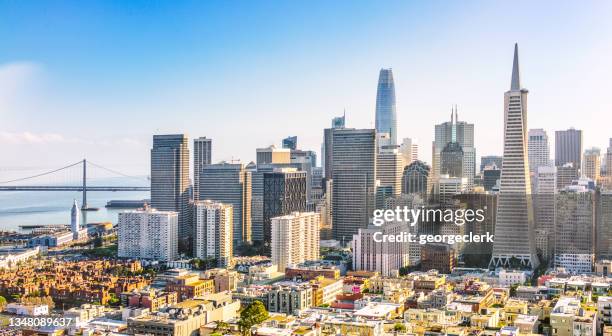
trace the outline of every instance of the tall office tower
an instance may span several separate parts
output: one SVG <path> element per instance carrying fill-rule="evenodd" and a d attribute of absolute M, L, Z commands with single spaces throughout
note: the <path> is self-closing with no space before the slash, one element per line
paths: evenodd
<path fill-rule="evenodd" d="M 544 129 L 530 129 L 528 133 L 528 152 L 530 172 L 535 174 L 540 166 L 548 166 L 551 164 L 550 159 L 550 150 L 549 146 L 548 137 Z"/>
<path fill-rule="evenodd" d="M 376 100 L 375 129 L 377 133 L 384 133 L 388 134 L 388 145 L 392 146 L 397 145 L 397 128 L 396 105 L 395 89 L 392 69 L 380 69 L 378 84 Z"/>
<path fill-rule="evenodd" d="M 597 260 L 612 260 L 612 190 L 602 190 L 597 197 L 597 214 L 596 238 L 597 236 L 596 245 L 596 254 Z"/>
<path fill-rule="evenodd" d="M 332 119 L 331 128 L 324 129 L 324 136 L 321 155 L 322 155 L 321 161 L 321 165 L 324 169 L 323 176 L 326 180 L 330 180 L 332 175 L 331 173 L 332 165 L 332 134 L 334 129 L 340 129 L 345 128 L 345 114 L 341 117 L 336 117 Z"/>
<path fill-rule="evenodd" d="M 270 172 L 265 172 L 263 182 L 263 237 L 264 245 L 269 247 L 271 242 L 271 219 L 275 217 L 287 215 L 293 212 L 299 212 L 306 211 L 307 201 L 306 193 L 307 185 L 306 172 L 298 170 L 294 168 L 277 168 Z"/>
<path fill-rule="evenodd" d="M 212 258 L 216 260 L 218 267 L 226 267 L 231 264 L 231 259 L 233 256 L 233 209 L 231 205 L 216 202 L 208 200 L 194 202 L 194 219 L 195 225 L 194 245 L 195 249 L 194 254 L 195 258 L 205 259 Z"/>
<path fill-rule="evenodd" d="M 595 221 L 594 192 L 585 185 L 571 185 L 558 193 L 556 202 L 555 253 L 554 261 L 555 267 L 563 267 L 570 272 L 583 273 L 591 273 L 594 260 L 594 225 Z"/>
<path fill-rule="evenodd" d="M 200 180 L 201 173 L 204 166 L 211 164 L 212 146 L 212 139 L 201 137 L 194 140 L 194 177 L 193 194 L 194 200 L 199 200 L 199 196 Z"/>
<path fill-rule="evenodd" d="M 190 184 L 189 175 L 189 159 L 188 136 L 181 134 L 173 135 L 153 135 L 153 146 L 151 150 L 151 206 L 156 209 L 162 211 L 171 211 L 178 212 L 178 227 L 179 251 L 190 253 L 193 251 L 192 244 L 193 229 L 189 212 L 189 188 Z"/>
<path fill-rule="evenodd" d="M 310 185 L 311 193 L 311 197 L 312 201 L 316 202 L 320 200 L 323 196 L 323 189 L 324 191 L 323 182 L 323 167 L 312 167 L 312 177 Z"/>
<path fill-rule="evenodd" d="M 271 254 L 272 264 L 277 265 L 278 271 L 284 272 L 285 268 L 291 265 L 296 265 L 308 261 L 314 261 L 319 259 L 319 236 L 320 214 L 313 212 L 293 212 L 287 215 L 271 218 Z"/>
<path fill-rule="evenodd" d="M 284 163 L 290 163 L 290 149 L 284 148 L 277 148 L 274 144 L 266 148 L 260 148 L 256 149 L 256 161 L 257 165 L 265 164 Z"/>
<path fill-rule="evenodd" d="M 376 175 L 379 181 L 379 186 L 386 187 L 391 187 L 390 191 L 392 195 L 399 195 L 401 192 L 401 185 L 402 175 L 404 168 L 404 161 L 401 154 L 397 148 L 381 149 L 377 156 L 377 168 Z"/>
<path fill-rule="evenodd" d="M 494 164 L 486 166 L 482 172 L 482 184 L 485 191 L 493 191 L 495 187 L 499 184 L 500 176 L 501 178 L 501 169 Z"/>
<path fill-rule="evenodd" d="M 429 192 L 430 178 L 430 167 L 422 161 L 416 160 L 404 168 L 402 176 L 402 194 L 419 194 L 423 200 L 427 200 Z"/>
<path fill-rule="evenodd" d="M 366 228 L 375 206 L 377 148 L 376 139 L 376 131 L 372 129 L 361 129 L 345 128 L 334 130 L 332 136 L 332 152 L 333 158 L 332 177 L 333 181 L 332 202 L 333 233 L 334 239 L 347 243 L 360 228 Z"/>
<path fill-rule="evenodd" d="M 226 162 L 222 162 L 217 164 L 206 165 L 202 171 L 200 183 L 200 200 L 210 200 L 230 205 L 233 207 L 233 239 L 234 247 L 251 241 L 251 197 L 252 187 L 251 172 L 247 171 L 244 165 L 240 163 L 231 164 Z"/>
<path fill-rule="evenodd" d="M 536 236 L 536 248 L 540 250 L 542 255 L 546 260 L 550 260 L 554 252 L 555 220 L 555 200 L 557 192 L 557 168 L 553 166 L 539 166 L 535 174 L 535 188 L 533 195 Z"/>
<path fill-rule="evenodd" d="M 462 176 L 468 178 L 468 187 L 473 188 L 476 163 L 476 150 L 474 146 L 474 125 L 466 122 L 458 120 L 458 113 L 455 106 L 451 113 L 451 121 L 442 123 L 435 126 L 435 138 L 432 149 L 432 174 L 434 181 L 442 174 L 441 169 L 440 154 L 449 143 L 454 142 L 458 143 L 463 151 L 463 164 L 464 164 Z"/>
<path fill-rule="evenodd" d="M 612 176 L 612 138 L 610 138 L 609 141 L 609 145 L 607 149 L 605 160 L 606 175 L 608 176 Z"/>
<path fill-rule="evenodd" d="M 361 270 L 378 272 L 383 276 L 388 276 L 402 268 L 409 265 L 409 244 L 404 242 L 382 242 L 376 237 L 381 235 L 396 235 L 408 232 L 409 228 L 406 224 L 394 222 L 384 224 L 382 227 L 359 228 L 356 234 L 353 235 L 351 243 L 353 254 L 353 270 Z"/>
<path fill-rule="evenodd" d="M 418 154 L 413 152 L 416 146 L 417 152 L 418 150 L 418 145 L 415 144 L 411 138 L 404 138 L 401 144 L 399 149 L 402 156 L 406 165 L 408 165 L 414 161 L 415 156 L 419 155 Z"/>
<path fill-rule="evenodd" d="M 600 149 L 595 147 L 585 150 L 584 155 L 582 171 L 582 175 L 586 176 L 596 182 L 598 182 L 600 177 L 601 167 L 601 162 Z"/>
<path fill-rule="evenodd" d="M 494 248 L 490 266 L 511 266 L 511 260 L 518 259 L 522 265 L 536 269 L 539 263 L 536 251 L 534 236 L 534 223 L 527 145 L 527 98 L 528 90 L 521 88 L 519 66 L 518 47 L 515 43 L 512 77 L 510 90 L 505 93 L 504 106 L 504 151 L 498 198 Z"/>
<path fill-rule="evenodd" d="M 495 226 L 497 203 L 497 195 L 492 193 L 468 192 L 456 196 L 460 209 L 482 210 L 484 219 L 480 221 L 476 221 L 466 222 L 464 233 L 467 234 L 479 235 L 494 234 Z M 477 267 L 486 268 L 489 262 L 493 247 L 493 242 L 473 242 L 464 244 L 463 255 L 466 267 Z"/>
<path fill-rule="evenodd" d="M 434 185 L 434 191 L 433 200 L 439 202 L 439 204 L 445 207 L 451 206 L 454 202 L 454 196 L 465 192 L 469 190 L 467 178 L 463 177 L 452 177 L 448 175 L 441 175 L 438 180 Z"/>
<path fill-rule="evenodd" d="M 571 128 L 567 130 L 559 131 L 555 132 L 555 166 L 561 166 L 569 162 L 573 163 L 575 167 L 579 169 L 581 166 L 581 160 L 583 148 L 583 137 L 582 130 L 578 130 Z"/>
<path fill-rule="evenodd" d="M 482 172 L 486 169 L 484 168 L 493 164 L 498 168 L 501 169 L 502 165 L 502 156 L 494 156 L 490 155 L 492 156 L 481 156 L 480 172 Z"/>
<path fill-rule="evenodd" d="M 160 211 L 146 207 L 143 209 L 137 210 L 123 211 L 118 214 L 118 256 L 126 258 L 149 259 L 163 261 L 171 261 L 177 259 L 178 255 L 178 246 L 177 242 L 179 217 L 178 213 L 171 211 Z"/>
<path fill-rule="evenodd" d="M 293 150 L 297 149 L 297 136 L 290 136 L 288 137 L 283 139 L 282 142 L 282 148 Z"/>
<path fill-rule="evenodd" d="M 572 184 L 572 182 L 580 177 L 580 173 L 578 167 L 574 166 L 573 162 L 569 162 L 557 167 L 557 189 L 560 190 Z"/>
<path fill-rule="evenodd" d="M 440 153 L 440 175 L 448 175 L 452 177 L 464 177 L 463 171 L 464 165 L 464 153 L 459 143 L 455 142 L 449 142 Z"/>

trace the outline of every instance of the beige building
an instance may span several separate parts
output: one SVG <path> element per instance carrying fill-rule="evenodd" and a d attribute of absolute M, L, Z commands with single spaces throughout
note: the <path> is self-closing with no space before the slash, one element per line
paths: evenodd
<path fill-rule="evenodd" d="M 195 228 L 194 243 L 194 256 L 201 259 L 214 258 L 220 268 L 230 265 L 233 254 L 233 206 L 208 200 L 203 201 L 196 201 L 194 204 L 194 224 Z"/>
<path fill-rule="evenodd" d="M 551 336 L 594 336 L 596 333 L 596 312 L 583 309 L 579 299 L 571 297 L 563 297 L 559 299 L 550 316 Z"/>
<path fill-rule="evenodd" d="M 291 153 L 290 149 L 286 148 L 278 148 L 273 145 L 266 148 L 260 148 L 256 149 L 256 161 L 257 165 L 266 164 L 287 163 L 291 163 Z"/>
<path fill-rule="evenodd" d="M 583 175 L 595 181 L 597 181 L 600 177 L 601 166 L 601 162 L 600 149 L 595 147 L 590 149 L 585 150 L 583 160 L 583 169 L 582 171 Z"/>
<path fill-rule="evenodd" d="M 288 215 L 271 218 L 271 249 L 272 263 L 278 266 L 278 270 L 282 272 L 287 267 L 291 265 L 296 265 L 308 261 L 319 259 L 319 236 L 320 214 L 313 212 L 294 212 Z"/>

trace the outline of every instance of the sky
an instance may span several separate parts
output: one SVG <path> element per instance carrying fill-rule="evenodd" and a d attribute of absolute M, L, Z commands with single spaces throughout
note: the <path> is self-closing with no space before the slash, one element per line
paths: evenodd
<path fill-rule="evenodd" d="M 420 145 L 420 159 L 430 163 L 434 124 L 449 120 L 451 105 L 458 104 L 459 119 L 474 123 L 477 156 L 503 153 L 503 93 L 509 89 L 514 42 L 519 44 L 522 83 L 529 91 L 528 128 L 544 128 L 553 142 L 554 131 L 574 127 L 584 130 L 585 148 L 595 146 L 606 149 L 612 133 L 612 102 L 609 98 L 612 85 L 612 1 L 567 2 L 559 1 L 196 1 L 22 1 L 0 0 L 0 181 L 37 171 L 59 167 L 86 158 L 99 164 L 132 175 L 148 174 L 152 134 L 177 133 L 213 138 L 213 161 L 239 159 L 246 163 L 255 159 L 255 149 L 279 143 L 286 136 L 297 135 L 299 148 L 320 151 L 324 128 L 346 109 L 348 127 L 373 128 L 377 79 L 380 68 L 393 68 L 397 96 L 398 138 L 414 137 Z"/>

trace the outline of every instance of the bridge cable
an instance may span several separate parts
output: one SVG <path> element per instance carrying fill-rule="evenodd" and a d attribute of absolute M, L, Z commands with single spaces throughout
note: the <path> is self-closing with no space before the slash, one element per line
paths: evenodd
<path fill-rule="evenodd" d="M 88 160 L 87 163 L 92 165 L 98 168 L 105 170 L 114 174 L 122 176 L 128 178 L 136 179 L 142 181 L 147 179 L 141 177 L 128 175 L 111 169 L 107 168 L 95 163 Z"/>
<path fill-rule="evenodd" d="M 12 180 L 4 181 L 0 181 L 0 184 L 5 184 L 22 181 L 34 178 L 43 176 L 57 172 L 74 166 L 82 164 L 83 161 L 78 161 L 78 162 L 71 164 L 61 168 L 56 169 L 46 172 L 31 176 Z"/>

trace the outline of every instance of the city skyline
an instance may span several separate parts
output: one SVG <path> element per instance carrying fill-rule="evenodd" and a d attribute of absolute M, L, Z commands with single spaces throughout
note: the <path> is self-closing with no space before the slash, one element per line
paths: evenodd
<path fill-rule="evenodd" d="M 347 110 L 347 127 L 374 128 L 376 80 L 380 68 L 393 67 L 397 95 L 398 138 L 416 138 L 422 149 L 420 158 L 430 163 L 430 145 L 433 126 L 446 119 L 448 108 L 457 103 L 464 121 L 476 122 L 475 144 L 480 155 L 501 154 L 503 122 L 497 113 L 503 109 L 497 96 L 509 80 L 503 70 L 509 59 L 508 50 L 518 40 L 524 57 L 523 71 L 532 91 L 530 128 L 544 128 L 548 133 L 573 127 L 584 130 L 584 146 L 606 148 L 605 125 L 594 125 L 590 121 L 610 110 L 605 88 L 612 68 L 601 60 L 611 53 L 605 33 L 593 40 L 590 28 L 595 24 L 601 32 L 612 31 L 612 25 L 602 17 L 608 4 L 575 7 L 563 4 L 550 19 L 552 29 L 530 34 L 539 19 L 536 14 L 546 9 L 546 4 L 537 4 L 524 16 L 525 26 L 521 29 L 505 28 L 506 19 L 490 22 L 481 15 L 472 25 L 465 25 L 470 17 L 463 11 L 477 6 L 471 3 L 460 9 L 450 5 L 442 11 L 434 5 L 390 4 L 397 12 L 387 18 L 377 9 L 367 18 L 372 5 L 361 4 L 351 11 L 352 19 L 324 40 L 322 46 L 345 40 L 327 51 L 333 56 L 328 63 L 320 46 L 306 53 L 309 57 L 286 58 L 304 52 L 303 48 L 315 42 L 308 26 L 288 23 L 289 31 L 277 40 L 266 39 L 262 45 L 253 45 L 254 36 L 235 30 L 222 32 L 238 49 L 247 48 L 253 57 L 249 62 L 242 59 L 229 69 L 227 64 L 239 57 L 232 50 L 227 61 L 214 52 L 221 42 L 209 33 L 194 41 L 194 36 L 207 31 L 185 9 L 190 9 L 211 15 L 215 9 L 185 3 L 167 14 L 162 4 L 152 5 L 135 18 L 130 5 L 93 3 L 91 7 L 100 7 L 118 16 L 115 20 L 66 5 L 51 10 L 83 15 L 79 22 L 87 27 L 83 32 L 72 32 L 70 22 L 55 26 L 54 16 L 43 18 L 26 33 L 23 24 L 8 18 L 0 28 L 7 52 L 0 56 L 0 115 L 4 126 L 0 131 L 0 153 L 6 159 L 1 176 L 12 177 L 17 167 L 48 168 L 85 156 L 132 174 L 146 174 L 151 134 L 187 133 L 191 138 L 205 136 L 217 143 L 212 162 L 240 158 L 244 164 L 255 159 L 254 149 L 276 144 L 289 135 L 298 135 L 300 148 L 318 151 L 322 140 L 322 131 L 333 117 Z M 107 58 L 84 54 L 82 46 L 97 52 L 108 46 L 110 35 L 128 18 L 146 24 L 149 16 L 172 21 L 189 18 L 175 31 L 160 29 L 148 34 L 135 26 L 136 33 L 116 38 L 116 46 L 133 46 L 122 52 L 109 48 Z M 431 27 L 418 20 L 408 24 L 401 23 L 418 11 L 438 23 L 452 14 L 456 24 L 439 26 L 437 39 L 428 40 L 416 35 L 431 31 Z M 343 9 L 343 3 L 332 6 L 314 6 L 328 11 L 310 10 L 300 15 L 327 19 Z M 515 8 L 496 4 L 479 7 L 497 19 Z M 377 47 L 374 55 L 361 51 L 348 54 L 342 48 L 358 42 Z M 182 41 L 170 41 L 172 37 L 181 37 L 185 49 L 175 48 L 156 57 L 143 58 Z M 401 38 L 375 38 L 391 29 L 404 32 Z M 48 25 L 53 32 L 48 42 L 35 34 Z M 300 9 L 284 4 L 269 14 L 277 20 L 280 8 L 295 13 Z M 266 132 L 251 126 L 262 120 L 272 121 Z M 15 13 L 31 13 L 28 3 L 10 9 Z M 560 24 L 563 13 L 574 13 L 572 22 L 564 26 Z M 299 127 L 273 127 L 286 120 L 294 120 Z M 230 11 L 232 22 L 239 19 L 243 9 Z M 267 36 L 278 21 L 260 29 Z M 55 51 L 42 47 L 50 43 L 63 47 Z M 252 146 L 240 145 L 243 138 L 251 139 Z M 155 33 L 162 35 L 158 43 L 151 43 Z M 98 38 L 87 42 L 87 32 Z M 559 102 L 558 96 L 576 97 Z M 293 42 L 295 37 L 302 37 L 303 44 Z M 191 50 L 196 52 L 189 58 L 184 53 Z M 282 87 L 277 84 L 280 77 L 286 82 Z M 93 17 L 97 19 L 88 24 L 82 22 Z M 332 26 L 325 20 L 322 29 Z M 9 26 L 17 34 L 7 34 Z M 17 42 L 13 36 L 26 37 Z M 490 32 L 482 32 L 485 23 Z M 17 153 L 29 153 L 25 159 Z M 209 24 L 216 27 L 218 19 Z M 388 23 L 380 29 L 379 22 Z"/>

